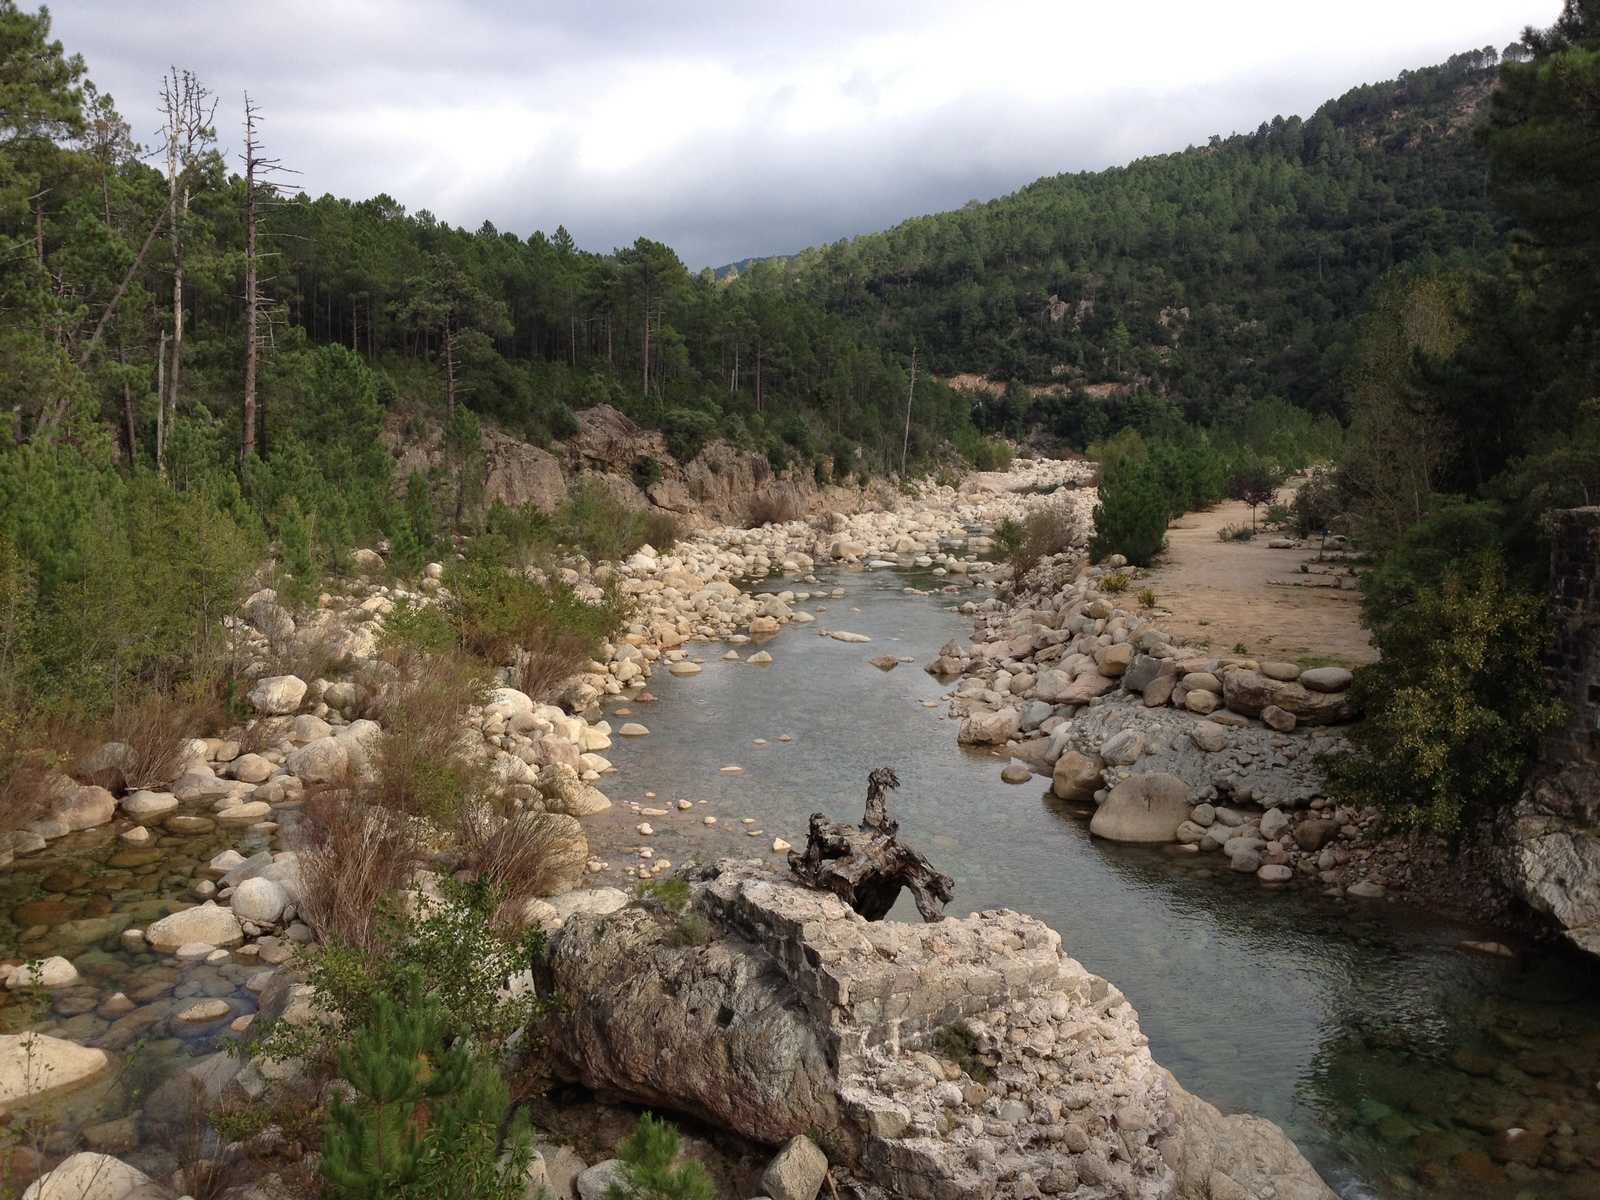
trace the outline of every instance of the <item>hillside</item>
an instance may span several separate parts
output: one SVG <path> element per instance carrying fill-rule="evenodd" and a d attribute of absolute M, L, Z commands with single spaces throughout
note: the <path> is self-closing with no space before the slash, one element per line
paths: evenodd
<path fill-rule="evenodd" d="M 1415 271 L 1486 263 L 1503 250 L 1509 225 L 1485 199 L 1485 163 L 1470 130 L 1494 80 L 1497 54 L 1487 49 L 1346 93 L 1306 119 L 1278 117 L 1249 133 L 1107 171 L 1043 178 L 1011 195 L 804 253 L 781 264 L 783 284 L 844 318 L 871 343 L 908 354 L 912 341 L 935 372 L 978 372 L 995 380 L 1150 388 L 1181 401 L 1188 415 L 1207 422 L 1234 414 L 1239 401 L 1274 394 L 1319 412 L 1342 412 L 1340 383 L 1358 321 L 1377 279 L 1395 266 Z"/>

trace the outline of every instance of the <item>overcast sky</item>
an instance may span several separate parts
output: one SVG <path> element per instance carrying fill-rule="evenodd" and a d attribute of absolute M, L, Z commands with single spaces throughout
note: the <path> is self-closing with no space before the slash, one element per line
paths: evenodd
<path fill-rule="evenodd" d="M 1558 0 L 992 0 L 988 4 L 945 0 L 577 0 L 55 0 L 55 35 L 87 58 L 93 80 L 113 94 L 142 142 L 156 143 L 158 80 L 170 64 L 194 70 L 217 95 L 220 141 L 237 154 L 244 91 L 263 109 L 265 143 L 312 193 L 362 198 L 382 192 L 470 229 L 485 220 L 523 235 L 565 224 L 582 248 L 606 252 L 642 234 L 671 244 L 692 268 L 803 248 L 1012 191 L 1041 175 L 1103 167 L 1251 128 L 1275 114 L 1305 114 L 1340 91 L 1479 46 L 1505 47 L 1526 23 L 1550 24 Z"/>

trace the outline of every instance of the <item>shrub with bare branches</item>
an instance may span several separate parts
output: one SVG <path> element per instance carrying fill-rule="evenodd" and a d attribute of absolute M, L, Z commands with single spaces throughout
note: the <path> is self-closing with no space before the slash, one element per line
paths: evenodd
<path fill-rule="evenodd" d="M 453 831 L 467 802 L 487 789 L 490 772 L 480 750 L 460 724 L 463 710 L 484 701 L 490 680 L 487 670 L 452 652 L 421 653 L 395 653 L 395 676 L 368 708 L 387 730 L 378 754 L 377 781 L 372 790 L 373 802 L 394 813 L 425 817 Z"/>
<path fill-rule="evenodd" d="M 800 519 L 805 515 L 806 507 L 798 491 L 792 484 L 780 482 L 770 485 L 751 495 L 745 503 L 744 516 L 746 528 L 755 528 L 768 524 L 780 524 Z"/>
<path fill-rule="evenodd" d="M 1010 555 L 1014 581 L 1019 587 L 1024 578 L 1044 558 L 1070 549 L 1076 530 L 1073 522 L 1067 511 L 1054 507 L 1042 507 L 1031 513 L 1022 521 Z"/>
<path fill-rule="evenodd" d="M 574 861 L 574 845 L 561 819 L 545 813 L 531 812 L 513 814 L 509 819 L 499 818 L 487 805 L 476 809 L 462 825 L 461 838 L 466 852 L 465 867 L 486 882 L 491 892 L 500 899 L 497 920 L 504 925 L 518 925 L 527 900 L 552 893 L 559 880 L 569 877 L 582 860 Z"/>
<path fill-rule="evenodd" d="M 428 860 L 418 839 L 418 827 L 406 815 L 369 804 L 350 786 L 322 788 L 311 795 L 304 807 L 298 837 L 303 896 L 297 907 L 301 915 L 324 940 L 331 937 L 372 955 L 383 949 L 382 911 L 385 901 L 411 880 L 414 871 Z"/>
<path fill-rule="evenodd" d="M 82 776 L 84 782 L 96 783 L 114 790 L 152 787 L 173 781 L 185 761 L 189 739 L 213 733 L 224 724 L 225 712 L 222 703 L 209 693 L 194 697 L 167 694 L 149 693 L 116 709 L 104 727 L 104 740 L 123 743 L 130 749 L 123 767 Z"/>

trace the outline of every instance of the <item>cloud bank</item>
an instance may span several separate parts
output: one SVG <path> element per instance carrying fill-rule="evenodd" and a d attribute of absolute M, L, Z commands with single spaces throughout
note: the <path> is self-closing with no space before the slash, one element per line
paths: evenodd
<path fill-rule="evenodd" d="M 918 0 L 807 0 L 537 3 L 497 0 L 56 0 L 55 35 L 88 59 L 92 79 L 114 95 L 142 141 L 155 143 L 159 78 L 170 65 L 194 70 L 217 95 L 220 142 L 237 154 L 245 90 L 263 108 L 265 146 L 313 193 L 361 198 L 381 193 L 470 229 L 484 222 L 524 235 L 564 224 L 583 248 L 606 251 L 644 235 L 672 244 L 692 268 L 791 251 L 1012 191 L 1041 175 L 1102 168 L 1254 126 L 1276 114 L 1308 113 L 1330 96 L 1473 47 L 1507 45 L 1526 23 L 1549 24 L 1557 0 L 1344 0 L 1339 5 L 1275 0 L 1100 0 Z"/>

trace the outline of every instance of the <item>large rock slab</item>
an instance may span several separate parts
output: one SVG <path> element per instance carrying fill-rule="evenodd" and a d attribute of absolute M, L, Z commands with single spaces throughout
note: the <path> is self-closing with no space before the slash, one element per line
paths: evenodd
<path fill-rule="evenodd" d="M 172 952 L 185 944 L 201 942 L 220 947 L 240 944 L 243 940 L 243 932 L 239 920 L 230 910 L 216 906 L 214 902 L 208 901 L 201 906 L 177 912 L 150 924 L 145 930 L 146 940 L 157 950 Z"/>
<path fill-rule="evenodd" d="M 1113 788 L 1090 822 L 1090 834 L 1117 842 L 1139 844 L 1158 844 L 1172 842 L 1180 825 L 1189 818 L 1192 807 L 1192 794 L 1189 784 L 1175 776 L 1159 772 L 1152 772 L 1134 776 Z"/>
<path fill-rule="evenodd" d="M 52 815 L 71 831 L 80 831 L 92 828 L 110 821 L 115 814 L 117 802 L 110 792 L 102 787 L 90 785 L 77 787 L 58 795 L 52 803 Z"/>
<path fill-rule="evenodd" d="M 0 1104 L 9 1104 L 49 1091 L 72 1086 L 99 1075 L 110 1063 L 105 1051 L 81 1046 L 67 1040 L 31 1033 L 18 1035 L 0 1035 Z"/>
<path fill-rule="evenodd" d="M 1273 680 L 1255 671 L 1237 669 L 1227 673 L 1222 681 L 1223 697 L 1228 709 L 1246 716 L 1259 717 L 1266 708 L 1274 706 L 1294 715 L 1298 725 L 1316 726 L 1351 721 L 1360 711 L 1347 693 L 1332 693 L 1310 690 L 1300 682 Z"/>
<path fill-rule="evenodd" d="M 637 1103 L 684 1112 L 774 1146 L 804 1134 L 827 1146 L 842 1193 L 851 1179 L 901 1196 L 995 1196 L 997 1161 L 1048 1185 L 1047 1194 L 1068 1193 L 1093 1178 L 1088 1194 L 1191 1198 L 1277 1195 L 1288 1200 L 1333 1200 L 1333 1195 L 1275 1126 L 1249 1118 L 1226 1118 L 1184 1092 L 1152 1059 L 1135 1013 L 1118 990 L 1061 953 L 1059 936 L 1032 918 L 1001 910 L 927 926 L 867 922 L 833 895 L 806 890 L 774 870 L 726 861 L 692 874 L 691 914 L 705 922 L 709 938 L 674 937 L 677 918 L 632 905 L 607 915 L 574 914 L 554 936 L 536 970 L 542 988 L 559 990 L 569 1001 L 553 1016 L 546 1058 L 555 1076 Z M 1012 1084 L 1003 1103 L 943 1057 L 936 1035 L 953 1025 L 995 1064 L 994 1075 Z M 1051 1133 L 1020 1139 L 1017 1122 Z M 815 1162 L 795 1185 L 804 1196 Z M 1045 1082 L 1044 1059 L 1060 1082 Z"/>
<path fill-rule="evenodd" d="M 295 712 L 299 707 L 307 691 L 307 684 L 296 676 L 286 675 L 261 678 L 248 694 L 248 699 L 258 712 L 264 715 L 286 715 Z"/>
<path fill-rule="evenodd" d="M 152 1182 L 144 1173 L 112 1156 L 87 1151 L 75 1154 L 35 1181 L 22 1194 L 22 1200 L 125 1200 L 138 1192 L 141 1196 L 156 1194 L 140 1190 L 150 1187 Z"/>

